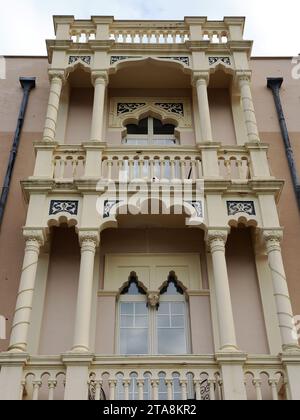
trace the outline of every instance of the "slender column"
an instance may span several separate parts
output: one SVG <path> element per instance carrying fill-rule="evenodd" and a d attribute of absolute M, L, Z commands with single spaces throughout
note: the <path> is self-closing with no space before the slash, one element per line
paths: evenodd
<path fill-rule="evenodd" d="M 198 102 L 201 131 L 202 142 L 212 142 L 212 132 L 210 115 L 207 88 L 209 77 L 209 73 L 198 74 L 197 72 L 194 76 L 193 82 L 196 88 Z"/>
<path fill-rule="evenodd" d="M 9 351 L 12 352 L 27 352 L 27 347 L 28 333 L 31 317 L 32 307 L 36 276 L 39 254 L 41 245 L 43 245 L 44 241 L 43 230 L 28 230 L 24 229 L 23 233 L 26 243 L 22 271 L 17 299 L 10 340 Z"/>
<path fill-rule="evenodd" d="M 247 133 L 248 142 L 260 142 L 259 136 L 256 118 L 254 108 L 251 91 L 250 84 L 250 73 L 238 73 L 238 81 L 240 90 L 242 105 L 246 127 Z"/>
<path fill-rule="evenodd" d="M 91 319 L 92 297 L 94 270 L 94 261 L 96 249 L 99 243 L 99 233 L 96 231 L 83 231 L 78 233 L 81 247 L 81 258 L 79 280 L 76 312 L 75 325 L 74 344 L 72 348 L 72 352 L 89 352 L 90 340 L 90 327 Z"/>
<path fill-rule="evenodd" d="M 55 141 L 56 135 L 56 129 L 58 113 L 60 99 L 63 83 L 65 79 L 65 75 L 63 70 L 59 71 L 54 71 L 50 70 L 49 74 L 50 80 L 50 90 L 47 110 L 45 123 L 43 137 L 43 141 Z"/>
<path fill-rule="evenodd" d="M 280 243 L 283 235 L 281 230 L 264 230 L 263 235 L 268 256 L 268 261 L 271 272 L 273 287 L 273 291 L 275 299 L 278 320 L 282 341 L 283 349 L 290 348 L 297 348 L 298 346 L 297 334 L 295 330 L 292 308 L 288 289 L 284 267 L 283 263 Z"/>
<path fill-rule="evenodd" d="M 231 300 L 225 254 L 225 245 L 227 238 L 227 231 L 216 231 L 208 231 L 207 236 L 208 244 L 211 252 L 212 258 L 214 279 L 218 321 L 220 341 L 220 351 L 236 351 L 238 350 L 237 346 Z"/>
<path fill-rule="evenodd" d="M 108 77 L 106 71 L 93 71 L 92 74 L 92 81 L 94 85 L 94 98 L 92 119 L 91 136 L 91 141 L 95 141 L 99 142 L 103 141 L 103 131 L 104 111 L 104 107 L 106 88 L 108 81 Z"/>

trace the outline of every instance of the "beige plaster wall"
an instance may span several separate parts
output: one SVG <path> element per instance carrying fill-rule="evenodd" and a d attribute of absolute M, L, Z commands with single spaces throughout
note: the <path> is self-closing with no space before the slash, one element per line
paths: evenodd
<path fill-rule="evenodd" d="M 41 331 L 40 346 L 39 353 L 44 355 L 59 354 L 67 351 L 72 348 L 73 340 L 78 282 L 80 259 L 80 251 L 78 242 L 78 238 L 73 229 L 63 228 L 53 228 L 49 269 L 44 308 L 44 313 Z"/>
<path fill-rule="evenodd" d="M 33 174 L 34 158 L 33 142 L 41 140 L 48 97 L 49 84 L 47 70 L 48 63 L 46 58 L 20 57 L 6 57 L 6 79 L 0 79 L 0 186 L 2 187 L 17 121 L 19 109 L 23 94 L 19 81 L 20 76 L 37 77 L 36 88 L 31 93 L 26 114 L 17 157 L 15 164 L 12 181 L 0 234 L 0 313 L 7 318 L 7 338 L 9 336 L 19 283 L 23 257 L 24 245 L 21 229 L 25 221 L 27 206 L 22 195 L 20 180 Z M 8 340 L 0 340 L 0 351 L 6 350 L 8 344 Z"/>
<path fill-rule="evenodd" d="M 251 238 L 251 233 L 249 229 L 232 229 L 226 247 L 226 254 L 231 297 L 238 345 L 240 349 L 252 354 L 265 354 L 269 353 L 259 288 Z"/>
<path fill-rule="evenodd" d="M 280 93 L 290 138 L 297 166 L 298 174 L 300 177 L 300 80 L 293 79 L 291 74 L 292 68 L 291 58 L 254 58 L 251 62 L 253 73 L 252 89 L 255 108 L 261 140 L 269 145 L 269 160 L 273 175 L 280 179 L 286 180 L 278 205 L 279 216 L 281 225 L 285 228 L 282 249 L 289 290 L 291 297 L 294 314 L 300 314 L 300 284 L 299 280 L 300 264 L 299 254 L 300 244 L 300 219 L 288 165 L 273 98 L 271 91 L 266 86 L 266 77 L 283 77 L 284 81 Z"/>
<path fill-rule="evenodd" d="M 208 88 L 208 94 L 213 138 L 215 142 L 220 142 L 225 145 L 236 145 L 236 137 L 232 114 L 230 92 L 229 94 L 229 89 L 223 88 Z"/>

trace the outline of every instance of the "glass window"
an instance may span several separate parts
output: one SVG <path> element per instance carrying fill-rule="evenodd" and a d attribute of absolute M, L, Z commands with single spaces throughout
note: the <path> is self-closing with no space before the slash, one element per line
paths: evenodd
<path fill-rule="evenodd" d="M 185 324 L 186 323 L 185 316 L 185 302 L 164 302 L 159 305 L 157 316 L 157 329 L 158 351 L 159 354 L 185 354 L 187 351 Z"/>
<path fill-rule="evenodd" d="M 121 302 L 120 307 L 120 350 L 121 354 L 126 354 L 130 355 L 139 354 L 148 354 L 148 310 L 144 302 L 135 302 L 127 303 Z"/>
<path fill-rule="evenodd" d="M 145 145 L 149 144 L 164 145 L 169 145 L 176 144 L 175 133 L 175 126 L 171 124 L 163 124 L 159 119 L 148 117 L 140 120 L 138 124 L 130 124 L 126 125 L 127 132 L 127 136 L 124 142 L 130 145 Z"/>

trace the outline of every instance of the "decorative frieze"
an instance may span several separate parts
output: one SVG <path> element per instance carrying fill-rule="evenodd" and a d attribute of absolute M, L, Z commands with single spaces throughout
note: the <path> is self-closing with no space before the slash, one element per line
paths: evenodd
<path fill-rule="evenodd" d="M 128 113 L 134 112 L 136 110 L 146 105 L 146 103 L 118 103 L 117 106 L 117 113 L 118 115 Z"/>
<path fill-rule="evenodd" d="M 76 55 L 78 56 L 69 56 L 68 64 L 70 65 L 75 63 L 79 61 L 81 61 L 86 64 L 89 65 L 91 64 L 91 56 L 82 56 Z"/>
<path fill-rule="evenodd" d="M 117 62 L 129 59 L 139 59 L 143 57 L 139 56 L 111 56 L 110 60 L 110 64 L 112 65 L 116 63 Z"/>
<path fill-rule="evenodd" d="M 68 213 L 72 215 L 77 215 L 78 213 L 78 201 L 68 200 L 51 200 L 50 204 L 49 215 L 55 215 L 62 212 Z"/>
<path fill-rule="evenodd" d="M 104 201 L 103 215 L 103 219 L 108 218 L 110 217 L 112 208 L 119 203 L 120 203 L 120 200 L 108 200 Z"/>
<path fill-rule="evenodd" d="M 255 206 L 253 201 L 227 201 L 227 206 L 228 214 L 229 216 L 233 216 L 237 214 L 238 213 L 246 213 L 246 214 L 255 216 L 256 215 Z"/>
<path fill-rule="evenodd" d="M 204 216 L 203 208 L 203 204 L 202 201 L 185 201 L 185 203 L 189 204 L 195 209 L 196 213 L 196 217 L 199 218 L 203 218 Z"/>
<path fill-rule="evenodd" d="M 181 62 L 189 67 L 190 63 L 189 57 L 185 56 L 169 56 L 167 57 L 157 57 L 160 59 L 167 59 Z"/>
<path fill-rule="evenodd" d="M 159 59 L 166 59 L 171 60 L 178 61 L 188 66 L 190 65 L 190 60 L 188 56 L 165 56 L 161 57 L 156 57 Z M 110 65 L 112 65 L 120 61 L 123 61 L 129 59 L 140 59 L 144 57 L 140 56 L 111 56 L 110 59 Z"/>
<path fill-rule="evenodd" d="M 226 57 L 214 56 L 210 56 L 212 57 L 208 57 L 209 65 L 213 65 L 219 62 L 223 63 L 223 64 L 231 66 L 231 61 L 230 57 L 224 56 Z"/>
<path fill-rule="evenodd" d="M 184 108 L 182 103 L 155 103 L 155 106 L 157 106 L 163 109 L 168 112 L 184 116 Z"/>

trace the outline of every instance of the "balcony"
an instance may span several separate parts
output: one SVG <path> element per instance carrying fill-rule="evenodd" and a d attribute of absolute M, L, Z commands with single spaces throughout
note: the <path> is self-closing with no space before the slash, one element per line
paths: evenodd
<path fill-rule="evenodd" d="M 139 357 L 103 356 L 96 356 L 90 366 L 86 380 L 86 389 L 82 399 L 99 400 L 185 400 L 189 399 L 202 400 L 223 400 L 223 386 L 221 371 L 213 356 L 201 356 Z M 67 368 L 60 357 L 33 357 L 29 361 L 23 371 L 23 380 L 20 386 L 21 390 L 20 399 L 29 400 L 64 400 L 65 388 L 73 384 L 66 384 L 66 374 Z M 253 356 L 248 358 L 244 366 L 246 392 L 248 400 L 282 400 L 289 399 L 285 371 L 278 357 L 266 356 Z"/>

